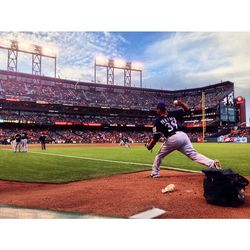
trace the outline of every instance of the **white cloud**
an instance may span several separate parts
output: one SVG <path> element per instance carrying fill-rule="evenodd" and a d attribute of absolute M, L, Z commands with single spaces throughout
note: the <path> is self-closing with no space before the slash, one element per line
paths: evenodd
<path fill-rule="evenodd" d="M 71 80 L 82 80 L 87 78 L 90 83 L 91 80 L 89 79 L 93 79 L 93 69 L 92 71 L 89 67 L 75 66 L 66 66 L 65 64 L 65 66 L 59 69 L 58 70 L 57 72 L 60 77 L 61 78 Z"/>
<path fill-rule="evenodd" d="M 57 52 L 57 63 L 58 71 L 63 75 L 67 76 L 68 79 L 75 78 L 85 81 L 91 81 L 93 78 L 93 61 L 96 54 L 101 53 L 110 58 L 116 57 L 117 58 L 121 58 L 121 52 L 120 45 L 127 41 L 118 33 L 100 32 L 38 32 L 34 33 L 30 32 L 1 32 L 0 37 L 4 40 L 18 40 L 25 44 L 36 44 L 45 47 L 51 48 Z M 30 64 L 30 60 L 24 57 L 20 58 L 21 68 L 23 69 Z M 51 69 L 44 64 L 43 69 L 43 75 L 51 75 Z M 26 73 L 29 69 L 25 69 Z"/>
<path fill-rule="evenodd" d="M 250 63 L 248 59 L 250 55 L 250 33 L 177 33 L 151 45 L 145 50 L 146 60 L 146 66 L 148 70 L 153 71 L 156 69 L 169 80 L 177 78 L 183 78 L 183 84 L 187 84 L 189 79 L 190 85 L 199 84 L 198 81 L 202 81 L 201 84 L 204 84 L 204 80 L 211 79 L 212 80 L 219 81 L 222 79 L 239 78 L 239 79 L 248 74 L 250 67 Z"/>

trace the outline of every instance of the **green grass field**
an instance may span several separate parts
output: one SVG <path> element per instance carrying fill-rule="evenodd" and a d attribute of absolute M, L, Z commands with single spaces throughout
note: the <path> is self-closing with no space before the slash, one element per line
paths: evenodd
<path fill-rule="evenodd" d="M 65 146 L 61 148 L 57 148 L 49 145 L 46 151 L 41 151 L 40 148 L 31 148 L 28 153 L 14 153 L 10 150 L 0 149 L 0 179 L 5 180 L 10 180 L 32 182 L 60 183 L 112 175 L 120 173 L 126 173 L 144 170 L 150 170 L 155 155 L 160 145 L 159 143 L 151 154 L 144 146 L 132 146 L 131 148 L 117 147 L 98 147 L 88 146 L 73 148 Z M 224 168 L 231 168 L 243 175 L 250 176 L 250 144 L 227 144 L 207 143 L 205 144 L 193 144 L 196 149 L 201 153 L 213 159 L 220 159 Z M 163 160 L 162 166 L 169 167 L 200 171 L 204 167 L 190 160 L 185 156 L 178 152 L 173 152 Z M 130 163 L 138 163 L 136 164 L 128 164 Z"/>

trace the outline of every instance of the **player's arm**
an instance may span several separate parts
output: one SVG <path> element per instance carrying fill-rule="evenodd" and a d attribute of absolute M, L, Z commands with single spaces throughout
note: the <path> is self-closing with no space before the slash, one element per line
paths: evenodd
<path fill-rule="evenodd" d="M 155 141 L 153 137 L 146 145 L 145 143 L 145 145 L 148 150 L 152 150 L 155 145 L 156 145 L 157 141 L 156 140 Z"/>
<path fill-rule="evenodd" d="M 186 112 L 190 110 L 190 107 L 185 103 L 179 100 L 175 100 L 174 103 L 175 106 L 179 106 L 180 107 Z"/>
<path fill-rule="evenodd" d="M 156 144 L 160 138 L 161 137 L 161 133 L 159 132 L 157 132 L 157 128 L 155 126 L 153 129 L 153 136 L 151 140 L 146 144 L 145 145 L 148 150 L 152 150 L 153 148 Z"/>

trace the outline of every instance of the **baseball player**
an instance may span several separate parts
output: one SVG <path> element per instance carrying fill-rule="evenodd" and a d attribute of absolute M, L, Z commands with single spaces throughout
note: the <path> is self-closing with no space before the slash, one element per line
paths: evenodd
<path fill-rule="evenodd" d="M 17 151 L 20 152 L 21 152 L 21 136 L 19 133 L 15 135 L 15 152 L 14 150 L 15 154 Z"/>
<path fill-rule="evenodd" d="M 15 136 L 13 136 L 10 138 L 10 143 L 13 151 L 14 153 L 16 145 Z"/>
<path fill-rule="evenodd" d="M 41 148 L 42 150 L 46 150 L 46 136 L 43 132 L 39 138 L 40 143 L 41 141 Z"/>
<path fill-rule="evenodd" d="M 123 137 L 124 147 L 129 148 L 130 148 L 129 141 L 128 137 Z"/>
<path fill-rule="evenodd" d="M 181 101 L 174 100 L 174 105 L 183 108 L 173 111 L 166 111 L 166 107 L 164 102 L 158 103 L 156 110 L 158 116 L 154 124 L 153 131 L 153 137 L 150 142 L 145 145 L 148 150 L 153 150 L 152 149 L 163 134 L 166 139 L 155 157 L 152 168 L 151 177 L 155 178 L 160 177 L 160 166 L 163 159 L 167 155 L 175 150 L 177 150 L 184 154 L 192 160 L 208 167 L 213 167 L 219 169 L 221 168 L 220 162 L 218 160 L 214 160 L 210 159 L 199 153 L 194 149 L 189 138 L 186 133 L 180 130 L 182 123 L 184 114 L 190 113 L 190 109 L 187 104 L 186 104 Z"/>
<path fill-rule="evenodd" d="M 23 152 L 27 152 L 28 150 L 28 143 L 27 145 L 28 141 L 28 138 L 27 133 L 22 133 L 21 138 L 22 153 Z"/>

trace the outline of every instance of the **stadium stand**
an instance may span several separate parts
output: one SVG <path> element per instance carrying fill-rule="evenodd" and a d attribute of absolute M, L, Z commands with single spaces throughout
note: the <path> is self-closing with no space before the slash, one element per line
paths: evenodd
<path fill-rule="evenodd" d="M 185 102 L 192 108 L 193 114 L 185 116 L 185 128 L 191 137 L 200 137 L 202 129 L 202 102 L 201 97 L 202 91 L 205 91 L 207 136 L 217 132 L 219 127 L 223 125 L 220 118 L 219 106 L 228 95 L 234 93 L 234 84 L 228 81 L 199 88 L 181 90 L 173 91 L 99 84 L 94 83 L 78 82 L 61 79 L 0 70 L 0 119 L 1 139 L 2 141 L 8 138 L 19 130 L 26 131 L 30 133 L 31 142 L 36 142 L 41 132 L 46 131 L 51 142 L 109 142 L 113 143 L 118 141 L 120 132 L 126 133 L 126 137 L 132 138 L 131 141 L 142 142 L 146 141 L 150 135 L 155 115 L 155 110 L 156 104 L 160 101 L 164 101 L 169 109 L 174 109 L 173 100 L 179 99 Z"/>
<path fill-rule="evenodd" d="M 196 109 L 201 107 L 201 97 L 197 101 L 197 97 L 201 95 L 202 88 L 196 89 L 173 91 L 168 91 L 115 86 L 106 86 L 98 84 L 87 85 L 83 83 L 78 83 L 76 90 L 73 85 L 69 83 L 67 84 L 57 83 L 53 77 L 50 81 L 46 80 L 42 80 L 38 83 L 32 81 L 31 76 L 11 78 L 5 77 L 0 73 L 1 82 L 0 97 L 2 99 L 15 99 L 20 101 L 43 102 L 58 104 L 67 104 L 81 106 L 85 106 L 83 105 L 98 107 L 104 106 L 137 109 L 154 109 L 156 103 L 160 100 L 164 100 L 168 106 L 172 106 L 173 100 L 180 99 L 187 103 L 191 107 Z M 227 92 L 233 91 L 233 84 L 230 82 L 223 82 L 225 83 L 205 87 L 204 89 L 206 93 L 206 103 L 207 107 L 212 107 L 217 105 L 225 97 Z"/>

